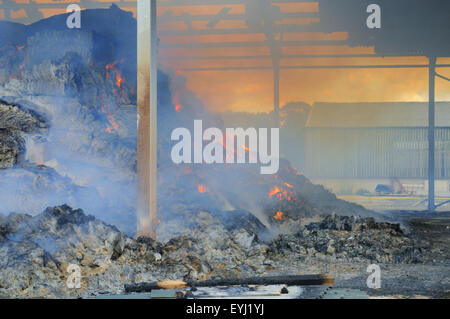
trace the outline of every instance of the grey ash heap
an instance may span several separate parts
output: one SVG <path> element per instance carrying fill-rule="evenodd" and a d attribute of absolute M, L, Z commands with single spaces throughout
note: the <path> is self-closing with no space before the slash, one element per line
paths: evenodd
<path fill-rule="evenodd" d="M 360 206 L 341 200 L 321 186 L 312 183 L 285 160 L 281 160 L 279 174 L 259 175 L 259 165 L 174 165 L 170 159 L 170 133 L 174 127 L 190 127 L 195 119 L 202 119 L 204 128 L 222 126 L 220 115 L 207 111 L 197 97 L 185 87 L 185 78 L 168 67 L 158 71 L 158 243 L 146 238 L 134 239 L 136 228 L 136 158 L 137 137 L 136 124 L 136 19 L 114 5 L 109 9 L 86 10 L 83 14 L 83 29 L 67 30 L 65 26 L 66 15 L 53 16 L 28 26 L 0 21 L 0 297 L 75 297 L 122 292 L 125 283 L 170 279 L 201 280 L 217 277 L 239 277 L 249 275 L 328 272 L 333 275 L 347 272 L 347 277 L 359 276 L 368 264 L 374 262 L 391 265 L 432 264 L 448 266 L 448 248 L 407 233 L 397 225 L 375 220 L 382 217 Z M 68 264 L 79 264 L 83 273 L 82 288 L 77 290 L 67 289 Z M 433 282 L 446 285 L 445 278 Z M 181 112 L 177 106 L 180 102 L 183 106 Z"/>
<path fill-rule="evenodd" d="M 11 214 L 7 217 L 0 216 L 0 296 L 15 297 L 41 297 L 54 298 L 87 297 L 105 294 L 123 294 L 125 284 L 147 281 L 176 280 L 203 280 L 213 278 L 230 278 L 282 274 L 311 273 L 326 272 L 337 278 L 344 276 L 343 284 L 361 287 L 360 280 L 347 281 L 372 262 L 399 269 L 399 273 L 407 271 L 413 278 L 418 271 L 408 266 L 434 263 L 440 277 L 434 278 L 435 282 L 424 287 L 413 287 L 413 293 L 421 292 L 429 296 L 441 297 L 448 282 L 445 271 L 445 264 L 448 260 L 448 251 L 445 246 L 436 246 L 420 238 L 405 236 L 397 225 L 376 222 L 371 218 L 360 218 L 332 215 L 311 223 L 297 232 L 277 236 L 271 240 L 264 241 L 244 223 L 237 224 L 225 224 L 209 212 L 199 211 L 196 215 L 198 226 L 192 228 L 189 235 L 178 236 L 164 243 L 159 243 L 147 238 L 134 239 L 94 217 L 66 206 L 60 206 L 47 209 L 39 215 Z M 69 264 L 79 265 L 83 275 L 81 289 L 69 289 L 66 284 L 68 276 L 67 268 Z M 430 279 L 430 275 L 424 272 L 420 277 Z M 392 293 L 392 288 L 387 288 L 383 293 Z"/>

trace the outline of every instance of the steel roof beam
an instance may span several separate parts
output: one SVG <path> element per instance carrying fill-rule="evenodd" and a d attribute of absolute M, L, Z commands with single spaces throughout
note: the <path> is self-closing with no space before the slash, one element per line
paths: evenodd
<path fill-rule="evenodd" d="M 260 29 L 248 28 L 235 28 L 231 29 L 203 29 L 181 30 L 170 30 L 158 29 L 158 36 L 194 36 L 203 35 L 244 34 L 264 34 L 264 31 Z M 322 32 L 321 27 L 315 23 L 308 25 L 282 24 L 272 26 L 273 32 L 278 33 L 282 32 L 285 33 L 312 32 Z"/>
<path fill-rule="evenodd" d="M 158 1 L 158 6 L 189 6 L 212 5 L 244 5 L 248 3 L 248 1 L 242 0 L 189 0 L 183 1 L 171 0 L 169 1 Z M 278 3 L 276 4 L 283 3 L 317 3 L 317 0 L 272 0 L 271 3 L 273 4 Z"/>
<path fill-rule="evenodd" d="M 270 55 L 256 55 L 252 56 L 160 56 L 158 60 L 172 61 L 205 60 L 228 60 L 251 59 L 270 59 L 273 57 Z M 373 54 L 351 54 L 335 55 L 329 54 L 307 55 L 303 55 L 281 55 L 280 57 L 281 59 L 304 58 L 389 58 L 389 56 L 381 56 Z M 421 56 L 414 56 L 417 57 L 423 57 Z"/>
<path fill-rule="evenodd" d="M 401 64 L 397 65 L 319 65 L 315 66 L 309 65 L 287 66 L 280 66 L 279 69 L 380 69 L 413 68 L 427 68 L 430 66 L 427 64 L 422 65 L 412 64 Z M 206 67 L 194 68 L 180 68 L 180 70 L 185 71 L 229 71 L 252 70 L 271 70 L 274 68 L 271 66 L 262 66 L 260 67 L 224 67 L 210 68 Z M 437 64 L 436 68 L 440 67 L 444 67 L 446 68 L 450 67 L 450 64 Z"/>
<path fill-rule="evenodd" d="M 179 15 L 175 16 L 169 15 L 162 15 L 159 19 L 159 23 L 162 23 L 176 21 L 188 21 L 193 22 L 191 21 L 212 20 L 218 17 L 216 14 L 205 14 L 197 15 L 185 14 L 183 15 Z M 276 20 L 280 20 L 286 18 L 319 18 L 319 12 L 288 12 L 286 13 L 281 13 L 277 16 L 273 18 Z M 221 16 L 219 20 L 246 20 L 249 16 L 246 14 L 227 14 Z"/>
<path fill-rule="evenodd" d="M 207 42 L 203 43 L 199 42 L 181 43 L 160 43 L 159 48 L 215 48 L 238 47 L 247 47 L 268 46 L 271 44 L 266 41 L 254 41 L 252 42 L 216 42 L 218 43 L 211 42 Z M 284 41 L 279 43 L 280 46 L 324 46 L 338 46 L 347 45 L 347 41 L 337 40 L 330 40 L 328 41 Z"/>

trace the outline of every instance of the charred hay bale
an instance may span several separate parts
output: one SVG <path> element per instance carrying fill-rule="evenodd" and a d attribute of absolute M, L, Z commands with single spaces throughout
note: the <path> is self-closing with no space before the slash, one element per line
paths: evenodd
<path fill-rule="evenodd" d="M 47 125 L 45 119 L 40 115 L 34 111 L 22 108 L 18 105 L 8 103 L 3 100 L 0 100 L 0 129 L 12 130 L 27 133 L 31 133 L 46 129 Z"/>
<path fill-rule="evenodd" d="M 79 265 L 83 274 L 82 292 L 88 294 L 93 290 L 98 291 L 105 289 L 113 292 L 123 285 L 120 278 L 122 268 L 119 264 L 124 262 L 119 257 L 127 251 L 135 242 L 113 227 L 85 214 L 80 210 L 74 210 L 66 205 L 49 208 L 42 213 L 36 216 L 21 214 L 11 214 L 7 217 L 0 218 L 0 294 L 7 296 L 22 296 L 33 297 L 44 296 L 62 297 L 75 296 L 80 292 L 68 290 L 64 283 L 68 275 L 67 268 L 69 264 Z"/>
<path fill-rule="evenodd" d="M 306 227 L 309 230 L 315 230 L 322 229 L 344 231 L 357 231 L 372 230 L 377 229 L 386 231 L 393 235 L 401 235 L 402 231 L 400 228 L 400 224 L 395 224 L 384 222 L 376 222 L 374 218 L 370 217 L 365 218 L 358 216 L 341 216 L 334 214 L 332 214 L 325 217 L 322 221 L 308 224 Z"/>
<path fill-rule="evenodd" d="M 322 221 L 310 223 L 301 231 L 295 234 L 282 234 L 273 239 L 269 244 L 270 257 L 274 259 L 286 257 L 302 260 L 308 260 L 328 258 L 336 260 L 359 262 L 398 263 L 421 263 L 429 261 L 429 257 L 427 253 L 430 244 L 404 235 L 397 224 L 383 223 L 377 223 L 371 218 L 364 218 L 356 216 L 340 216 L 334 215 L 324 217 Z"/>
<path fill-rule="evenodd" d="M 0 169 L 10 168 L 17 164 L 20 155 L 24 153 L 25 149 L 25 142 L 23 136 L 24 133 L 29 133 L 43 131 L 47 126 L 45 121 L 40 115 L 33 111 L 24 109 L 17 105 L 11 104 L 0 99 Z"/>
<path fill-rule="evenodd" d="M 24 146 L 25 142 L 21 135 L 17 132 L 12 130 L 4 129 L 0 129 L 0 169 L 4 169 L 13 167 L 18 161 L 19 156 L 24 150 Z"/>

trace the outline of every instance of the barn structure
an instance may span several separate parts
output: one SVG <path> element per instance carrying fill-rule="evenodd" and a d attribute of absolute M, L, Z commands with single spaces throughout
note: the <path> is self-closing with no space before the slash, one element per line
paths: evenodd
<path fill-rule="evenodd" d="M 306 125 L 306 175 L 315 181 L 327 186 L 337 193 L 347 194 L 365 190 L 373 192 L 378 184 L 395 184 L 396 190 L 425 196 L 428 188 L 428 103 L 412 102 L 394 102 L 392 103 L 315 103 L 313 107 Z M 443 194 L 449 193 L 450 167 L 450 102 L 437 102 L 436 107 L 436 128 L 435 132 L 436 146 L 435 166 L 436 192 Z"/>

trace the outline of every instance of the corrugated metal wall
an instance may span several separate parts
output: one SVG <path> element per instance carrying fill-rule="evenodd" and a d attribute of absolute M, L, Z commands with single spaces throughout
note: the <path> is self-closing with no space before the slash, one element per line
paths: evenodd
<path fill-rule="evenodd" d="M 404 178 L 427 178 L 428 154 L 427 128 L 308 128 L 307 132 L 306 163 L 306 174 L 310 177 L 341 178 L 389 178 L 393 177 Z M 450 128 L 436 128 L 436 178 L 450 178 Z"/>

